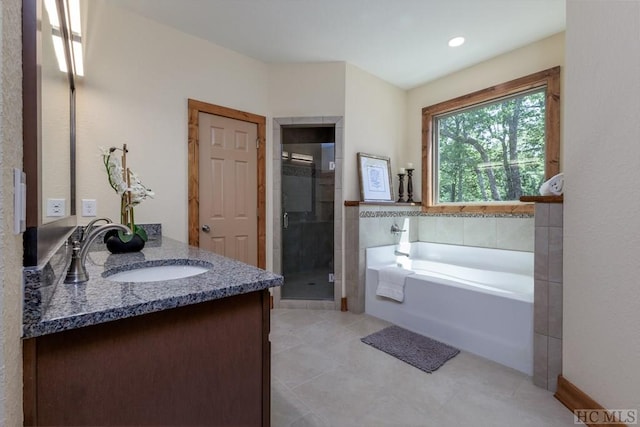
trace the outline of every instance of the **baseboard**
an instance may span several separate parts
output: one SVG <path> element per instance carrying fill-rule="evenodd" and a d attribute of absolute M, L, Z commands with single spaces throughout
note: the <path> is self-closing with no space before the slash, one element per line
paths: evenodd
<path fill-rule="evenodd" d="M 554 396 L 588 426 L 609 427 L 614 427 L 627 426 L 622 422 L 629 414 L 622 412 L 623 413 L 613 413 L 605 408 L 561 375 L 558 375 L 557 390 Z M 628 419 L 629 421 L 638 422 L 634 415 L 633 420 Z"/>
<path fill-rule="evenodd" d="M 347 299 L 346 297 L 342 297 L 341 300 L 341 311 L 344 312 L 348 311 Z"/>

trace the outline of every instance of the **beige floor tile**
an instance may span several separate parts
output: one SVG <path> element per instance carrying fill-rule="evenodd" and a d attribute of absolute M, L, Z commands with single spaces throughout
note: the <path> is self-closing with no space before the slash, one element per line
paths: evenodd
<path fill-rule="evenodd" d="M 471 389 L 481 393 L 487 393 L 503 397 L 511 397 L 523 381 L 528 380 L 527 376 L 520 372 L 484 358 L 467 352 L 461 351 L 456 357 L 450 360 L 441 367 L 438 371 L 454 379 L 457 383 L 460 389 Z"/>
<path fill-rule="evenodd" d="M 310 412 L 309 408 L 303 403 L 286 387 L 280 382 L 276 380 L 272 380 L 271 389 L 271 424 L 273 427 L 280 426 L 288 426 L 297 420 L 302 418 Z"/>
<path fill-rule="evenodd" d="M 297 346 L 305 342 L 301 338 L 285 330 L 281 329 L 274 330 L 276 331 L 271 331 L 269 336 L 270 338 L 272 355 L 282 352 Z"/>
<path fill-rule="evenodd" d="M 525 410 L 513 404 L 513 400 L 489 394 L 480 393 L 475 390 L 460 390 L 443 408 L 437 415 L 437 420 L 443 425 L 453 425 L 461 427 L 533 427 L 556 426 L 555 421 L 548 419 L 542 411 Z"/>
<path fill-rule="evenodd" d="M 384 320 L 380 319 L 364 314 L 363 315 L 361 320 L 352 323 L 348 325 L 348 328 L 352 330 L 358 334 L 362 337 L 369 335 L 391 325 L 391 323 Z"/>
<path fill-rule="evenodd" d="M 363 426 L 362 419 L 372 407 L 377 398 L 382 392 L 382 386 L 349 371 L 341 367 L 337 369 L 323 374 L 292 389 L 298 397 L 311 408 L 312 412 L 319 414 L 333 426 Z"/>
<path fill-rule="evenodd" d="M 272 317 L 272 376 L 273 380 L 272 425 L 276 427 L 306 426 L 363 427 L 445 426 L 514 427 L 558 427 L 574 425 L 572 414 L 557 401 L 551 393 L 533 385 L 531 378 L 519 372 L 473 354 L 462 352 L 431 374 L 425 373 L 389 355 L 361 342 L 361 338 L 386 327 L 389 323 L 369 316 L 333 311 L 297 310 L 278 310 Z"/>
<path fill-rule="evenodd" d="M 540 415 L 549 421 L 549 425 L 558 426 L 574 426 L 573 415 L 564 405 L 554 398 L 552 392 L 536 386 L 530 381 L 523 381 L 516 391 L 511 401 L 514 406 Z"/>
<path fill-rule="evenodd" d="M 293 333 L 304 342 L 312 345 L 316 344 L 327 345 L 333 345 L 341 342 L 347 339 L 352 339 L 358 336 L 355 332 L 347 327 L 340 324 L 328 321 L 321 321 L 299 329 Z"/>
<path fill-rule="evenodd" d="M 274 331 L 285 331 L 290 332 L 299 330 L 301 328 L 309 326 L 315 323 L 321 322 L 324 320 L 321 313 L 321 310 L 295 309 L 291 309 L 287 310 L 283 309 L 278 309 L 279 313 L 273 319 L 271 323 L 271 329 Z"/>
<path fill-rule="evenodd" d="M 272 362 L 271 371 L 272 377 L 280 381 L 285 385 L 290 388 L 294 387 L 308 381 L 321 374 L 336 368 L 336 364 L 333 359 L 324 355 L 316 349 L 304 345 L 300 345 L 276 354 L 272 354 Z"/>
<path fill-rule="evenodd" d="M 336 310 L 329 310 L 321 312 L 321 314 L 325 320 L 330 322 L 339 324 L 343 326 L 347 326 L 358 321 L 362 320 L 362 315 L 355 314 L 349 311 L 343 312 Z"/>
<path fill-rule="evenodd" d="M 427 405 L 423 405 L 396 396 L 393 389 L 389 386 L 389 393 L 385 396 L 378 397 L 368 411 L 362 415 L 361 422 L 361 426 L 376 427 L 442 427 L 432 420 L 433 410 L 429 409 Z"/>
<path fill-rule="evenodd" d="M 325 420 L 313 413 L 310 413 L 288 425 L 291 427 L 330 427 L 330 424 Z M 273 425 L 272 425 L 272 427 L 277 427 Z"/>

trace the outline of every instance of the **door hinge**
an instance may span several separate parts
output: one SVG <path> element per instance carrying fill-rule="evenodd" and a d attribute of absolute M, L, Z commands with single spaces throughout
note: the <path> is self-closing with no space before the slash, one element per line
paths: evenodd
<path fill-rule="evenodd" d="M 260 138 L 257 138 L 256 141 L 256 149 L 259 149 L 260 147 Z"/>

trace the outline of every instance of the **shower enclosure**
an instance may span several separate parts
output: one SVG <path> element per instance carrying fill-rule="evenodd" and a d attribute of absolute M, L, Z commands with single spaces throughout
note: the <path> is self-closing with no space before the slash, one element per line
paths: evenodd
<path fill-rule="evenodd" d="M 282 272 L 285 279 L 281 292 L 281 298 L 286 299 L 320 300 L 334 300 L 334 203 L 335 175 L 335 126 L 283 126 L 282 131 L 281 188 L 282 226 Z"/>

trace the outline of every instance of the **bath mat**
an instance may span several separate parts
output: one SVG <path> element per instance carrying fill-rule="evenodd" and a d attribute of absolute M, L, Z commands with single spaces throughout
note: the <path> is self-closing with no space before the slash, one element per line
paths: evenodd
<path fill-rule="evenodd" d="M 441 367 L 444 363 L 458 354 L 460 350 L 443 343 L 407 330 L 395 325 L 388 327 L 361 339 L 361 341 L 392 356 L 428 373 L 431 373 Z"/>

